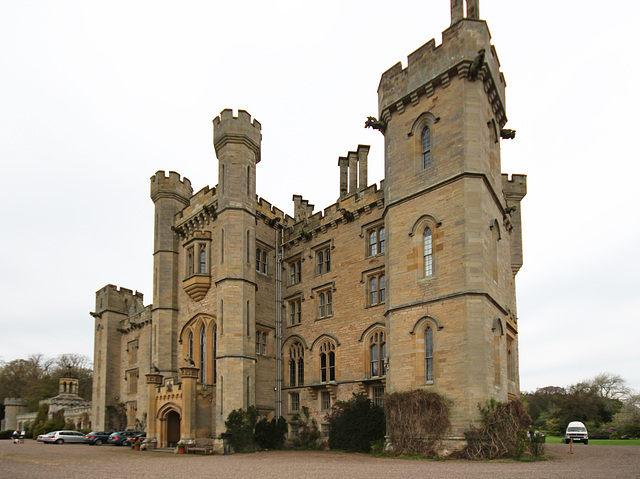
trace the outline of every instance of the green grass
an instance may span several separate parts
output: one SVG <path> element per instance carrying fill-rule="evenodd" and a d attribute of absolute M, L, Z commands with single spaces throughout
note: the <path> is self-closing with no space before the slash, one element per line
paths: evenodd
<path fill-rule="evenodd" d="M 640 439 L 613 440 L 599 439 L 589 439 L 589 445 L 600 445 L 623 446 L 640 446 Z M 555 436 L 546 436 L 546 444 L 561 444 L 561 437 Z M 583 444 L 579 443 L 575 443 L 576 446 L 582 446 Z"/>

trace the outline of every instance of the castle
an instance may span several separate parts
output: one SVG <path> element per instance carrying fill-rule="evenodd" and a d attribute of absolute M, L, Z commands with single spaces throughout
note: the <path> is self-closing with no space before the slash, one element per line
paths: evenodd
<path fill-rule="evenodd" d="M 379 116 L 366 122 L 385 138 L 385 177 L 379 186 L 367 183 L 368 146 L 360 145 L 339 160 L 339 197 L 335 203 L 318 212 L 301 196 L 295 194 L 293 218 L 256 195 L 256 167 L 261 158 L 261 125 L 245 111 L 224 110 L 213 122 L 213 140 L 218 162 L 218 185 L 194 193 L 188 179 L 159 170 L 151 179 L 151 197 L 155 206 L 153 302 L 145 307 L 142 294 L 108 284 L 96 293 L 93 401 L 93 429 L 104 429 L 108 405 L 126 404 L 129 425 L 146 418 L 147 434 L 168 446 L 182 439 L 216 437 L 225 431 L 224 423 L 231 410 L 255 406 L 263 416 L 284 416 L 289 422 L 289 438 L 298 434 L 293 415 L 307 405 L 325 437 L 329 430 L 323 419 L 334 403 L 360 392 L 381 405 L 385 393 L 420 388 L 440 393 L 452 402 L 452 438 L 479 420 L 477 405 L 493 397 L 504 402 L 519 395 L 515 277 L 522 264 L 520 203 L 526 192 L 526 176 L 501 174 L 500 142 L 516 134 L 506 129 L 505 82 L 486 22 L 479 19 L 478 0 L 451 0 L 451 23 L 438 47 L 433 39 L 409 55 L 406 69 L 399 62 L 382 75 L 378 91 Z"/>

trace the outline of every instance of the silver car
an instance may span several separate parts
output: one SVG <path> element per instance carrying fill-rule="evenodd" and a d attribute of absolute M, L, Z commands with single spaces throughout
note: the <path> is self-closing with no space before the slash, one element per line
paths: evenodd
<path fill-rule="evenodd" d="M 63 430 L 61 431 L 55 431 L 38 438 L 39 442 L 40 440 L 44 443 L 53 443 L 57 444 L 70 443 L 84 443 L 84 434 L 78 431 L 71 431 Z"/>

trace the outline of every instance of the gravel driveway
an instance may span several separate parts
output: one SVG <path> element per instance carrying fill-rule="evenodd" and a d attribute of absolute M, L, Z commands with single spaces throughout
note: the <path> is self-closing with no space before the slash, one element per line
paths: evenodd
<path fill-rule="evenodd" d="M 110 479 L 125 477 L 136 478 L 280 478 L 292 479 L 297 478 L 328 479 L 333 478 L 371 478 L 384 476 L 388 478 L 448 478 L 520 478 L 581 478 L 640 478 L 640 446 L 614 446 L 574 445 L 572 455 L 568 454 L 568 445 L 546 444 L 546 453 L 552 460 L 533 463 L 447 461 L 377 458 L 365 455 L 330 452 L 276 451 L 225 456 L 178 455 L 158 452 L 138 452 L 125 447 L 77 445 L 46 445 L 29 439 L 22 445 L 15 445 L 4 439 L 0 444 L 0 476 L 14 479 L 55 478 Z"/>

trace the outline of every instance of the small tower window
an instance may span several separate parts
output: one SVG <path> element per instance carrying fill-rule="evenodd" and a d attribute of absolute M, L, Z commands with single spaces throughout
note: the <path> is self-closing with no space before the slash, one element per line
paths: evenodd
<path fill-rule="evenodd" d="M 422 145 L 422 163 L 423 169 L 427 169 L 431 167 L 431 134 L 430 129 L 427 125 L 422 131 L 421 143 Z"/>
<path fill-rule="evenodd" d="M 424 273 L 425 277 L 433 275 L 433 254 L 432 233 L 430 228 L 425 228 L 423 235 L 423 249 L 424 269 Z"/>
<path fill-rule="evenodd" d="M 434 365 L 433 342 L 433 331 L 430 326 L 425 331 L 425 381 L 428 383 L 432 383 L 434 379 Z"/>

